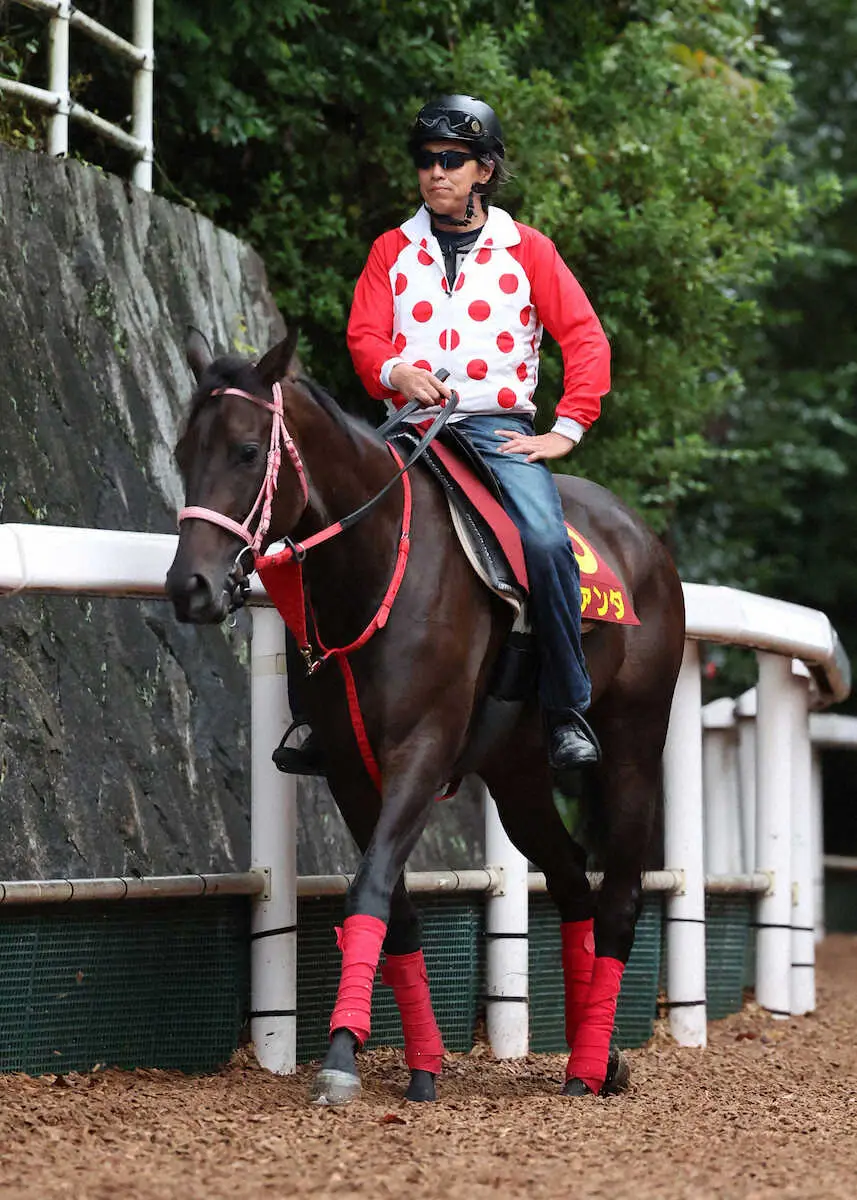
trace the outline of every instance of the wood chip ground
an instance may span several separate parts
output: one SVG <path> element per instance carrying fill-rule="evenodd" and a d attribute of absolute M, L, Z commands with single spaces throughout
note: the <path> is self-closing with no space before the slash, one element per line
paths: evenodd
<path fill-rule="evenodd" d="M 557 1094 L 564 1074 L 564 1057 L 536 1055 L 515 1063 L 497 1063 L 482 1045 L 469 1055 L 449 1055 L 436 1105 L 407 1105 L 400 1099 L 408 1076 L 399 1052 L 380 1050 L 363 1057 L 364 1093 L 349 1109 L 319 1109 L 306 1102 L 311 1067 L 285 1080 L 263 1072 L 243 1052 L 215 1076 L 189 1077 L 170 1072 L 108 1070 L 58 1077 L 0 1076 L 0 1196 L 140 1200 L 246 1200 L 257 1197 L 381 1197 L 551 1200 L 577 1194 L 592 1200 L 681 1200 L 687 1198 L 853 1200 L 857 1195 L 857 938 L 837 935 L 820 947 L 817 1014 L 777 1022 L 755 1007 L 710 1026 L 707 1050 L 678 1049 L 662 1025 L 647 1047 L 631 1053 L 632 1089 L 624 1098 L 566 1101 Z"/>

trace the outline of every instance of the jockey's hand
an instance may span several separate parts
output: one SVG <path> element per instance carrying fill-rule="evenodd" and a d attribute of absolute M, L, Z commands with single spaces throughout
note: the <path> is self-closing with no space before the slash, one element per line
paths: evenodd
<path fill-rule="evenodd" d="M 501 453 L 515 453 L 526 454 L 528 462 L 565 457 L 576 445 L 572 439 L 554 431 L 539 435 L 528 435 L 515 431 L 498 429 L 494 432 L 507 440 L 501 448 Z"/>
<path fill-rule="evenodd" d="M 416 399 L 424 407 L 430 407 L 441 403 L 451 396 L 451 389 L 428 370 L 407 364 L 399 363 L 390 371 L 390 382 L 392 387 L 403 395 L 406 401 Z"/>

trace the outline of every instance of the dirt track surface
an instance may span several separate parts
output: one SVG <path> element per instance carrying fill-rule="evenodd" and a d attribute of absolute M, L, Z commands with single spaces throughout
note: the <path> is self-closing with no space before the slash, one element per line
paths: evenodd
<path fill-rule="evenodd" d="M 707 1050 L 679 1050 L 662 1029 L 645 1049 L 631 1053 L 632 1090 L 623 1098 L 568 1101 L 557 1095 L 565 1067 L 560 1056 L 535 1056 L 514 1064 L 495 1063 L 484 1049 L 448 1058 L 437 1105 L 405 1105 L 400 1098 L 408 1076 L 398 1052 L 378 1051 L 365 1057 L 363 1097 L 347 1109 L 319 1109 L 306 1103 L 308 1068 L 292 1079 L 276 1078 L 240 1060 L 214 1076 L 192 1078 L 173 1073 L 107 1071 L 65 1078 L 0 1076 L 0 1197 L 55 1197 L 236 1200 L 259 1196 L 334 1197 L 506 1197 L 555 1198 L 577 1193 L 592 1199 L 670 1200 L 687 1197 L 842 1199 L 857 1197 L 857 938 L 830 937 L 820 951 L 818 1015 L 776 1022 L 754 1008 L 710 1026 Z"/>

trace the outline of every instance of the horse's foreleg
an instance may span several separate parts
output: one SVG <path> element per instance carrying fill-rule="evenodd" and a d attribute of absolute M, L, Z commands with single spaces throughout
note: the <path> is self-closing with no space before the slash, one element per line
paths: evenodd
<path fill-rule="evenodd" d="M 564 1093 L 570 1096 L 623 1090 L 628 1084 L 628 1069 L 622 1056 L 609 1054 L 617 1003 L 624 970 L 633 944 L 635 928 L 642 901 L 641 874 L 650 835 L 659 775 L 659 760 L 620 762 L 606 754 L 602 774 L 609 827 L 604 855 L 605 874 L 596 912 L 589 987 L 573 1036 Z"/>
<path fill-rule="evenodd" d="M 440 757 L 431 738 L 421 738 L 410 752 L 410 762 L 401 771 L 387 769 L 381 813 L 346 900 L 346 916 L 340 938 L 343 959 L 339 990 L 331 1021 L 331 1045 L 314 1084 L 314 1096 L 321 1103 L 345 1103 L 360 1090 L 355 1055 L 370 1035 L 372 985 L 383 945 L 391 951 L 408 946 L 407 919 L 397 934 L 392 901 L 407 859 L 424 827 L 433 799 L 444 783 L 436 765 Z M 425 1072 L 427 1063 L 439 1066 L 442 1045 L 427 1028 L 426 1007 L 430 1011 L 427 983 L 411 948 L 392 969 L 399 985 L 400 1010 L 410 1036 L 411 1058 L 424 1064 L 411 1070 Z M 425 1079 L 412 1077 L 411 1098 L 431 1099 L 433 1090 Z M 401 747 L 398 760 L 407 762 L 407 748 Z"/>

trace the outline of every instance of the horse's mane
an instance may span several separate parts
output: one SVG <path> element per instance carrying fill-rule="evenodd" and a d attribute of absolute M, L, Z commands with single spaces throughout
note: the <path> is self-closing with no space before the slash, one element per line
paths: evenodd
<path fill-rule="evenodd" d="M 193 395 L 187 421 L 188 427 L 193 423 L 199 412 L 219 389 L 232 387 L 252 392 L 259 382 L 248 359 L 238 355 L 225 355 L 214 360 L 205 370 Z M 345 412 L 334 397 L 308 375 L 302 373 L 296 381 L 353 443 L 358 443 L 360 433 L 376 436 L 375 431 L 369 423 L 354 417 Z"/>

